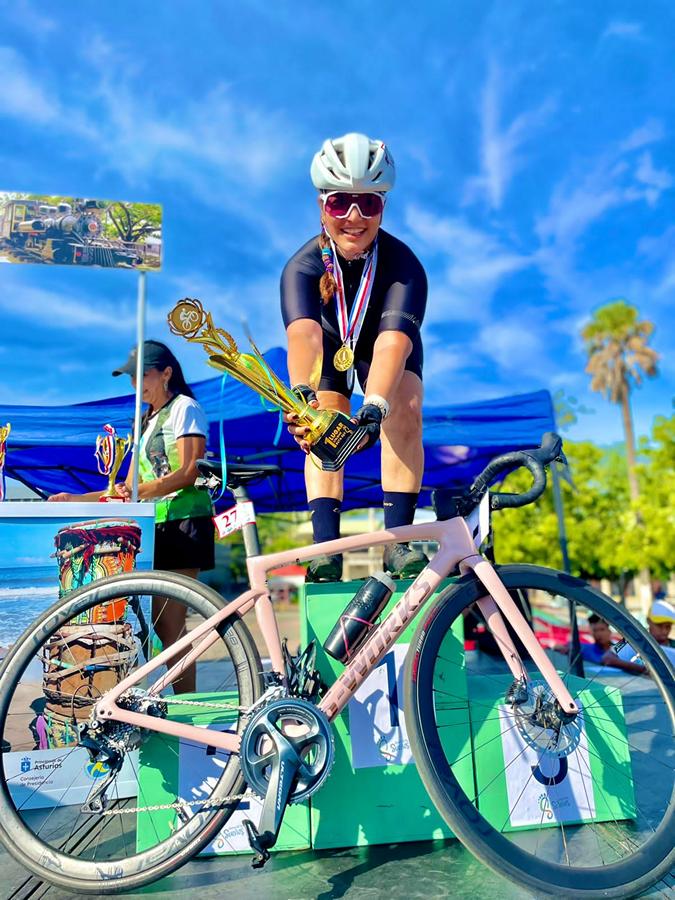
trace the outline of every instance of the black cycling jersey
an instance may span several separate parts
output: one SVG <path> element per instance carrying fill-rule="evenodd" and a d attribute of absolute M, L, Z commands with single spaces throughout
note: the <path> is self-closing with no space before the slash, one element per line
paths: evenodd
<path fill-rule="evenodd" d="M 389 330 L 401 331 L 411 339 L 413 347 L 404 367 L 422 377 L 423 354 L 420 331 L 427 300 L 427 280 L 423 267 L 411 250 L 401 241 L 380 229 L 378 236 L 378 260 L 369 304 L 355 351 L 355 371 L 364 390 L 377 334 Z M 323 366 L 319 389 L 336 391 L 350 397 L 346 373 L 336 371 L 332 360 L 341 343 L 337 314 L 337 305 L 334 299 L 324 304 L 320 294 L 319 283 L 324 271 L 317 236 L 306 243 L 286 264 L 281 277 L 281 306 L 285 326 L 298 319 L 309 318 L 319 323 L 323 330 Z M 365 263 L 364 259 L 349 261 L 339 258 L 348 310 L 352 308 Z"/>

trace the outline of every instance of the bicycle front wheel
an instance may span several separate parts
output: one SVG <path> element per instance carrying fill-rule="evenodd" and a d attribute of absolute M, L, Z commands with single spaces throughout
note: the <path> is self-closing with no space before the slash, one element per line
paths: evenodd
<path fill-rule="evenodd" d="M 96 702 L 113 686 L 138 669 L 182 633 L 191 632 L 222 608 L 222 597 L 193 579 L 166 572 L 138 572 L 97 581 L 69 595 L 45 613 L 17 642 L 0 668 L 0 737 L 3 741 L 0 774 L 0 839 L 16 859 L 41 878 L 73 892 L 108 894 L 137 888 L 175 870 L 215 837 L 236 808 L 244 784 L 238 757 L 200 743 L 110 721 L 96 723 L 92 714 Z M 148 690 L 167 668 L 158 668 L 118 701 L 135 711 L 209 729 L 243 731 L 246 711 L 260 695 L 262 686 L 261 663 L 254 643 L 245 625 L 235 616 L 217 626 L 217 639 L 198 661 L 186 666 L 172 686 Z"/>
<path fill-rule="evenodd" d="M 527 654 L 522 654 L 529 690 L 514 690 L 514 679 L 476 603 L 486 592 L 473 573 L 443 592 L 416 632 L 407 663 L 405 710 L 413 754 L 429 795 L 455 834 L 476 856 L 497 872 L 540 894 L 577 898 L 632 897 L 661 880 L 672 889 L 675 860 L 675 686 L 672 667 L 663 651 L 622 607 L 578 578 L 538 566 L 496 566 L 499 577 L 532 622 L 533 629 L 581 710 L 575 718 L 566 717 Z M 470 621 L 477 648 L 457 653 L 457 636 Z M 581 630 L 582 651 L 574 638 L 574 619 Z"/>

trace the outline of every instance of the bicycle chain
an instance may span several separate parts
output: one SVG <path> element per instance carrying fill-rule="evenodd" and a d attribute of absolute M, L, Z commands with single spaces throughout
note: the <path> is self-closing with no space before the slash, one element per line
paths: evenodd
<path fill-rule="evenodd" d="M 253 791 L 248 790 L 241 794 L 227 796 L 216 801 L 209 799 L 176 802 L 169 804 L 159 804 L 143 807 L 135 807 L 112 810 L 103 810 L 99 815 L 108 816 L 130 814 L 135 814 L 141 812 L 153 812 L 161 810 L 174 810 L 179 811 L 186 807 L 200 806 L 206 808 L 212 807 L 219 808 L 244 799 L 253 798 L 257 796 Z M 225 703 L 168 698 L 166 702 L 182 705 L 204 706 L 214 708 L 234 709 L 243 713 L 242 718 L 249 718 L 257 708 L 264 704 L 268 696 L 282 690 L 276 686 L 267 690 L 254 706 L 244 707 Z"/>
<path fill-rule="evenodd" d="M 159 804 L 142 807 L 136 807 L 112 810 L 104 810 L 99 814 L 103 816 L 108 816 L 128 814 L 135 814 L 141 812 L 153 812 L 161 810 L 174 810 L 179 811 L 185 807 L 200 806 L 205 808 L 212 807 L 218 808 L 228 805 L 233 802 L 256 797 L 252 791 L 247 791 L 241 794 L 227 796 L 216 801 L 209 799 L 177 802 L 169 804 Z"/>
<path fill-rule="evenodd" d="M 248 713 L 252 706 L 244 707 L 229 703 L 179 699 L 172 697 L 165 698 L 157 697 L 157 701 L 169 704 L 199 706 L 211 708 L 218 708 L 232 710 L 236 710 L 243 713 Z"/>

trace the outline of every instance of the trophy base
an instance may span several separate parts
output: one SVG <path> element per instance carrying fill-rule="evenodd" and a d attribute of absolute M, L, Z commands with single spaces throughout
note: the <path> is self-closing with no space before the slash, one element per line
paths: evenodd
<path fill-rule="evenodd" d="M 329 426 L 319 438 L 311 444 L 310 450 L 321 462 L 323 470 L 331 472 L 341 470 L 349 456 L 357 450 L 359 445 L 367 434 L 365 428 L 358 426 L 344 413 L 336 413 Z"/>

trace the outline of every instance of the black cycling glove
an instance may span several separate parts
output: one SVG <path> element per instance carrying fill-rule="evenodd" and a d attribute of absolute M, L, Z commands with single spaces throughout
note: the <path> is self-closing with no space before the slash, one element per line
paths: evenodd
<path fill-rule="evenodd" d="M 359 426 L 364 427 L 368 438 L 367 443 L 359 449 L 363 450 L 373 446 L 378 440 L 380 436 L 381 425 L 383 417 L 383 412 L 381 408 L 374 404 L 366 404 L 355 413 L 354 418 Z"/>
<path fill-rule="evenodd" d="M 310 386 L 306 384 L 299 384 L 292 387 L 292 392 L 294 393 L 306 403 L 309 404 L 317 399 L 316 391 Z"/>

